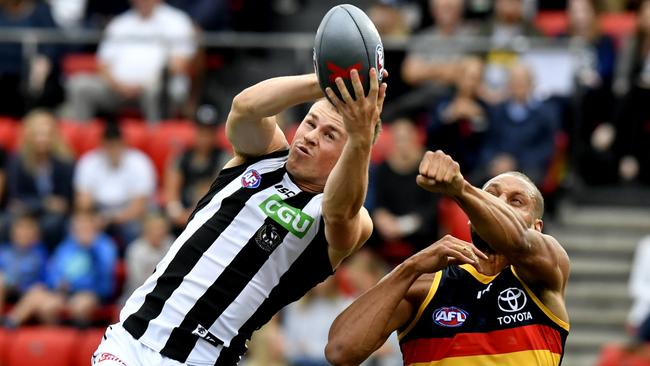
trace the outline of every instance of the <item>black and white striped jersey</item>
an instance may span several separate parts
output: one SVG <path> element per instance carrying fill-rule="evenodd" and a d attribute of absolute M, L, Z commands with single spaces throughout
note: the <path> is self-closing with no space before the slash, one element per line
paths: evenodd
<path fill-rule="evenodd" d="M 185 229 L 145 283 L 131 295 L 120 314 L 120 321 L 127 331 L 145 345 L 167 357 L 191 365 L 235 365 L 245 350 L 245 343 L 254 331 L 270 320 L 273 315 L 287 304 L 298 299 L 311 288 L 332 274 L 321 211 L 322 193 L 303 192 L 293 181 L 285 166 L 289 151 L 280 151 L 254 159 L 242 165 L 222 170 L 214 182 L 209 192 L 198 204 Z"/>

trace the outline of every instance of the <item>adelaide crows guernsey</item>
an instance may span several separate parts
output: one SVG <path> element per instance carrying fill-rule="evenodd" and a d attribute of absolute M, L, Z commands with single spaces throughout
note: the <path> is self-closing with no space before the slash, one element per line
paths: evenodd
<path fill-rule="evenodd" d="M 518 276 L 513 267 L 507 267 L 496 276 L 486 276 L 477 272 L 475 268 L 469 265 L 448 267 L 436 273 L 429 292 L 410 324 L 399 333 L 400 345 L 405 365 L 430 366 L 552 366 L 561 364 L 565 342 L 569 329 L 569 324 L 555 316 L 534 294 Z"/>
<path fill-rule="evenodd" d="M 322 195 L 303 191 L 296 185 L 286 169 L 288 151 L 280 151 L 248 161 L 243 165 L 225 169 L 221 171 L 207 194 L 198 204 L 185 229 L 145 283 L 128 299 L 120 315 L 122 326 L 141 343 L 167 357 L 188 365 L 235 365 L 245 350 L 245 343 L 254 331 L 264 324 L 285 305 L 298 299 L 333 272 L 329 259 L 321 208 Z"/>

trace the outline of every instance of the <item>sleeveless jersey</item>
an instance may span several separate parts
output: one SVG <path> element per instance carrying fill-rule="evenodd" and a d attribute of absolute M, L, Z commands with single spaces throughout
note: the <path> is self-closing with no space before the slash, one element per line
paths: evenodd
<path fill-rule="evenodd" d="M 517 275 L 513 267 L 508 267 L 495 276 L 486 276 L 479 273 L 470 265 L 448 267 L 436 273 L 428 295 L 411 322 L 399 335 L 404 365 L 431 366 L 556 366 L 561 363 L 565 342 L 570 325 L 558 318 L 543 304 Z"/>
<path fill-rule="evenodd" d="M 244 165 L 223 169 L 218 175 L 207 194 L 198 204 L 185 229 L 145 283 L 128 299 L 120 315 L 122 326 L 143 344 L 167 357 L 189 365 L 235 365 L 246 350 L 245 341 L 285 305 L 300 298 L 310 289 L 333 273 L 329 258 L 321 210 L 322 195 L 302 191 L 293 181 L 285 166 L 289 151 L 281 151 L 247 161 Z"/>

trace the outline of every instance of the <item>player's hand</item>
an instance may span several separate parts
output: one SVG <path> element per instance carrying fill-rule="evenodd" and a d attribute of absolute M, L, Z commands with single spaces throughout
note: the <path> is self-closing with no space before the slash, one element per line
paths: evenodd
<path fill-rule="evenodd" d="M 327 95 L 343 118 L 343 122 L 349 139 L 371 143 L 374 133 L 376 125 L 383 107 L 387 85 L 386 83 L 379 84 L 377 77 L 376 71 L 373 67 L 369 72 L 370 84 L 370 88 L 367 98 L 366 96 L 357 70 L 353 69 L 350 73 L 350 77 L 354 91 L 354 99 L 350 94 L 346 87 L 342 78 L 337 78 L 335 82 L 343 100 L 338 98 L 331 88 L 326 89 Z"/>
<path fill-rule="evenodd" d="M 446 236 L 409 258 L 406 263 L 411 266 L 415 272 L 419 274 L 428 273 L 434 273 L 441 270 L 450 265 L 470 264 L 479 267 L 479 258 L 485 259 L 489 258 L 485 254 L 476 248 L 473 244 L 454 237 L 450 235 Z"/>
<path fill-rule="evenodd" d="M 459 164 L 449 156 L 439 150 L 435 152 L 427 151 L 424 156 L 420 164 L 419 170 L 419 174 L 416 179 L 417 184 L 421 187 L 429 191 L 436 193 L 440 193 L 451 196 L 457 195 L 461 193 L 464 183 L 464 179 L 460 171 Z"/>

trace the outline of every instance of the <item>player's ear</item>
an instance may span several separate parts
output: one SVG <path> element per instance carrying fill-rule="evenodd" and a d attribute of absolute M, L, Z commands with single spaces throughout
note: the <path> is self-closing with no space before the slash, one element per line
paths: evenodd
<path fill-rule="evenodd" d="M 543 226 L 543 221 L 540 219 L 535 219 L 534 225 L 534 229 L 539 232 L 542 232 Z"/>

